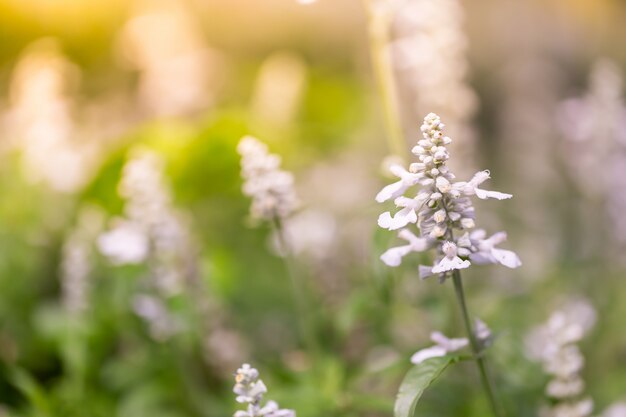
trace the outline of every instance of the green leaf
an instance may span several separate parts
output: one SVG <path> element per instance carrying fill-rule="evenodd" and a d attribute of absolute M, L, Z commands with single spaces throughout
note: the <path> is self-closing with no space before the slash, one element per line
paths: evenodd
<path fill-rule="evenodd" d="M 51 415 L 49 398 L 44 390 L 30 374 L 20 368 L 13 368 L 11 371 L 11 380 L 15 387 L 17 387 L 29 401 L 30 405 L 33 409 L 33 415 L 39 417 L 48 417 Z"/>
<path fill-rule="evenodd" d="M 461 359 L 456 356 L 443 356 L 429 359 L 413 367 L 406 375 L 400 387 L 396 400 L 394 408 L 394 417 L 413 417 L 416 405 L 427 387 L 436 379 L 440 376 L 443 371 L 451 364 Z"/>

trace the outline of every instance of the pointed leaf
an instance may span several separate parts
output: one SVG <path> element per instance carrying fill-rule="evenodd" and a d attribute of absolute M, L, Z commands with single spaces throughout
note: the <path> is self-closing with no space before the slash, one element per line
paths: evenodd
<path fill-rule="evenodd" d="M 461 359 L 455 356 L 444 356 L 429 359 L 413 367 L 406 375 L 400 387 L 396 400 L 394 408 L 394 417 L 413 417 L 416 406 L 424 391 L 434 380 L 438 378 L 445 369 L 451 364 Z"/>

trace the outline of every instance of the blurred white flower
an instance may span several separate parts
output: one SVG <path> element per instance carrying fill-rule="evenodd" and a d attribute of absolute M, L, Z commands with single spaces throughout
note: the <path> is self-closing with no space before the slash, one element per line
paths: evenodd
<path fill-rule="evenodd" d="M 604 200 L 606 210 L 611 222 L 610 230 L 617 241 L 622 244 L 626 243 L 626 219 L 623 215 L 626 205 L 626 176 L 622 175 L 626 167 L 626 107 L 623 96 L 624 83 L 621 69 L 613 62 L 602 58 L 594 64 L 590 76 L 588 92 L 582 98 L 571 98 L 561 103 L 558 115 L 558 120 L 565 140 L 562 144 L 563 163 L 569 168 L 570 174 L 583 192 L 596 199 L 600 198 Z M 587 175 L 591 171 L 595 175 Z"/>
<path fill-rule="evenodd" d="M 144 230 L 132 222 L 126 221 L 118 221 L 113 228 L 99 236 L 97 241 L 100 252 L 110 260 L 114 265 L 137 264 L 143 263 L 147 259 L 149 252 L 149 239 Z"/>
<path fill-rule="evenodd" d="M 455 153 L 465 161 L 472 161 L 474 152 L 473 133 L 471 126 L 471 120 L 475 114 L 478 106 L 477 96 L 467 81 L 469 66 L 467 59 L 468 40 L 463 29 L 464 12 L 460 0 L 408 0 L 400 2 L 396 10 L 394 26 L 397 39 L 391 44 L 391 49 L 402 87 L 401 93 L 412 102 L 411 115 L 415 116 L 431 111 L 438 114 L 447 121 L 450 134 L 460 141 Z"/>
<path fill-rule="evenodd" d="M 42 182 L 56 191 L 67 193 L 76 192 L 89 180 L 97 165 L 100 154 L 96 143 L 81 140 L 75 120 L 75 103 L 71 95 L 80 78 L 80 70 L 63 56 L 57 43 L 52 39 L 41 39 L 25 49 L 15 68 L 11 78 L 9 96 L 9 108 L 3 129 L 12 140 L 12 144 L 22 151 L 22 161 L 27 179 L 33 182 Z"/>
<path fill-rule="evenodd" d="M 79 313 L 84 311 L 89 307 L 90 276 L 92 265 L 92 243 L 102 227 L 103 214 L 96 208 L 87 206 L 79 211 L 77 223 L 65 239 L 62 250 L 62 258 L 60 266 L 60 274 L 63 306 L 69 313 Z"/>
<path fill-rule="evenodd" d="M 408 171 L 398 165 L 392 165 L 391 170 L 400 180 L 383 188 L 376 197 L 378 203 L 393 199 L 395 205 L 401 209 L 393 215 L 388 211 L 380 215 L 378 221 L 379 226 L 393 231 L 415 222 L 420 232 L 420 238 L 405 228 L 398 235 L 410 244 L 389 249 L 381 256 L 381 260 L 389 266 L 399 266 L 402 258 L 412 252 L 420 252 L 435 247 L 439 256 L 432 266 L 419 266 L 420 277 L 424 278 L 437 274 L 442 280 L 449 276 L 450 271 L 467 268 L 474 262 L 478 264 L 499 263 L 510 268 L 517 268 L 522 264 L 515 253 L 494 247 L 505 240 L 507 234 L 499 232 L 486 240 L 484 231 L 467 232 L 475 226 L 475 210 L 469 197 L 506 199 L 512 195 L 478 188 L 489 176 L 489 171 L 481 171 L 475 174 L 471 180 L 466 182 L 454 182 L 455 177 L 445 164 L 450 157 L 446 146 L 452 143 L 451 139 L 443 134 L 443 124 L 437 114 L 431 113 L 425 117 L 421 130 L 423 137 L 411 151 L 419 158 L 419 162 L 411 164 Z M 414 198 L 402 195 L 415 185 L 422 187 Z M 455 229 L 464 232 L 456 238 L 453 233 Z"/>
<path fill-rule="evenodd" d="M 212 81 L 214 77 L 215 55 L 204 43 L 203 36 L 194 17 L 180 2 L 163 1 L 161 2 L 144 2 L 131 20 L 124 27 L 120 38 L 122 55 L 130 64 L 140 72 L 138 96 L 141 103 L 149 112 L 157 116 L 179 116 L 203 110 L 212 103 Z"/>
<path fill-rule="evenodd" d="M 134 297 L 132 305 L 134 312 L 148 323 L 150 334 L 156 341 L 164 341 L 170 338 L 180 330 L 180 325 L 171 315 L 162 300 L 154 296 L 143 294 L 139 294 Z"/>
<path fill-rule="evenodd" d="M 601 417 L 626 417 L 626 403 L 622 402 L 618 402 L 618 403 L 613 404 L 606 409 L 601 415 Z"/>
<path fill-rule="evenodd" d="M 576 416 L 585 417 L 591 414 L 593 405 L 590 400 L 578 401 L 579 396 L 583 393 L 585 386 L 580 374 L 584 364 L 584 357 L 576 344 L 589 332 L 596 320 L 596 313 L 594 309 L 586 300 L 580 299 L 569 300 L 562 308 L 554 312 L 546 323 L 532 330 L 526 337 L 526 350 L 529 357 L 542 363 L 545 372 L 552 377 L 546 388 L 546 394 L 557 401 L 552 407 L 544 407 L 541 414 L 548 417 L 569 416 Z"/>
<path fill-rule="evenodd" d="M 259 379 L 259 374 L 257 370 L 246 363 L 241 366 L 235 374 L 235 384 L 233 391 L 236 395 L 236 401 L 243 404 L 247 404 L 247 409 L 237 411 L 233 417 L 296 417 L 295 411 L 286 409 L 280 409 L 277 403 L 273 401 L 268 401 L 265 406 L 261 406 L 264 394 L 267 393 L 267 388 L 261 379 Z"/>
<path fill-rule="evenodd" d="M 281 157 L 269 153 L 267 146 L 252 136 L 245 136 L 240 142 L 237 149 L 241 157 L 241 174 L 244 181 L 243 188 L 243 193 L 253 199 L 250 211 L 252 218 L 263 220 L 283 219 L 290 215 L 297 206 L 297 198 L 293 187 L 294 179 L 292 174 L 280 169 Z"/>
<path fill-rule="evenodd" d="M 337 224 L 335 219 L 329 212 L 313 209 L 306 209 L 291 216 L 283 223 L 284 231 L 290 248 L 290 252 L 297 256 L 301 256 L 320 261 L 331 255 L 334 249 L 335 240 L 337 233 Z"/>
<path fill-rule="evenodd" d="M 411 362 L 416 365 L 421 363 L 426 360 L 431 358 L 444 356 L 449 353 L 457 351 L 467 346 L 469 342 L 468 339 L 464 338 L 449 339 L 440 332 L 431 332 L 431 340 L 436 343 L 434 346 L 420 350 L 411 357 Z"/>
<path fill-rule="evenodd" d="M 153 336 L 160 341 L 169 337 L 179 329 L 171 317 L 165 302 L 168 298 L 181 293 L 188 285 L 190 271 L 194 261 L 193 241 L 182 213 L 174 207 L 170 190 L 166 183 L 163 162 L 157 154 L 144 149 L 134 149 L 131 153 L 131 157 L 124 166 L 118 190 L 121 196 L 125 198 L 125 217 L 116 221 L 111 229 L 101 234 L 98 240 L 98 248 L 115 265 L 146 263 L 149 268 L 150 275 L 145 287 L 152 293 L 147 295 L 153 299 L 140 298 L 135 305 L 135 311 L 148 322 Z"/>
<path fill-rule="evenodd" d="M 481 349 L 483 349 L 489 346 L 493 343 L 493 335 L 491 329 L 487 326 L 488 325 L 477 317 L 474 322 L 474 334 L 477 341 L 480 345 Z"/>
<path fill-rule="evenodd" d="M 552 407 L 545 407 L 540 410 L 539 417 L 586 417 L 590 416 L 593 410 L 593 401 L 586 397 L 585 399 L 559 404 Z"/>
<path fill-rule="evenodd" d="M 302 58 L 286 52 L 280 52 L 270 55 L 262 64 L 255 85 L 251 106 L 251 110 L 254 115 L 265 122 L 270 122 L 280 125 L 287 124 L 293 120 L 300 106 L 307 81 L 307 68 Z"/>

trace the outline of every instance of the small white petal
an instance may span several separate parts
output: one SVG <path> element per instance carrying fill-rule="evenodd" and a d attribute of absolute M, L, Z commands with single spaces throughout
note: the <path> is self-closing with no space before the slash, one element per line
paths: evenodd
<path fill-rule="evenodd" d="M 380 215 L 378 219 L 378 223 L 379 227 L 387 229 L 390 227 L 392 220 L 390 213 L 391 212 L 385 212 Z"/>
<path fill-rule="evenodd" d="M 388 249 L 386 252 L 381 255 L 380 259 L 387 265 L 391 267 L 396 267 L 401 264 L 402 258 L 412 251 L 412 245 L 406 245 L 404 246 L 396 247 Z"/>
<path fill-rule="evenodd" d="M 445 349 L 439 346 L 435 346 L 420 350 L 413 355 L 412 354 L 411 361 L 412 363 L 417 365 L 428 359 L 436 357 L 441 357 L 446 355 L 447 353 Z"/>
<path fill-rule="evenodd" d="M 475 252 L 470 255 L 470 259 L 472 263 L 479 265 L 494 264 L 499 262 L 489 253 L 485 252 Z"/>
<path fill-rule="evenodd" d="M 477 172 L 469 182 L 470 185 L 475 188 L 476 187 L 485 181 L 490 178 L 490 171 L 486 170 L 482 171 Z"/>
<path fill-rule="evenodd" d="M 500 192 L 483 190 L 475 187 L 474 191 L 477 197 L 481 199 L 482 199 L 492 198 L 500 200 L 513 198 L 511 194 L 502 193 Z"/>
<path fill-rule="evenodd" d="M 494 248 L 491 252 L 494 258 L 501 264 L 509 268 L 514 269 L 520 267 L 522 263 L 518 255 L 511 251 L 502 249 Z"/>
<path fill-rule="evenodd" d="M 408 229 L 404 229 L 399 232 L 398 236 L 403 239 L 408 241 L 411 245 L 414 251 L 419 252 L 426 250 L 430 247 L 430 241 L 425 238 L 418 237 L 409 230 Z"/>
<path fill-rule="evenodd" d="M 463 260 L 458 256 L 451 259 L 447 257 L 442 258 L 440 262 L 432 268 L 432 273 L 441 273 L 453 270 L 460 269 L 468 268 L 471 264 L 468 260 Z"/>
<path fill-rule="evenodd" d="M 417 215 L 415 211 L 412 207 L 407 207 L 397 212 L 394 216 L 390 218 L 389 226 L 387 228 L 390 230 L 395 230 L 400 229 L 404 227 L 410 223 L 415 223 L 417 220 Z"/>
<path fill-rule="evenodd" d="M 434 274 L 432 271 L 433 268 L 429 266 L 419 265 L 419 267 L 418 267 L 420 279 L 424 279 L 434 275 Z"/>
<path fill-rule="evenodd" d="M 383 188 L 376 196 L 376 201 L 380 203 L 384 202 L 388 200 L 393 199 L 401 195 L 409 187 L 404 185 L 402 180 L 393 183 L 388 185 Z"/>

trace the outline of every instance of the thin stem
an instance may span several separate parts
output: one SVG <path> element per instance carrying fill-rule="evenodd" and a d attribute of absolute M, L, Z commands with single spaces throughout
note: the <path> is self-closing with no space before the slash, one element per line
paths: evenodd
<path fill-rule="evenodd" d="M 389 54 L 389 30 L 391 18 L 391 13 L 387 5 L 376 7 L 372 4 L 372 0 L 362 0 L 368 17 L 369 41 L 371 60 L 382 102 L 389 149 L 392 154 L 404 158 L 406 147 L 400 120 L 395 77 Z"/>
<path fill-rule="evenodd" d="M 299 332 L 306 349 L 311 353 L 317 353 L 317 347 L 316 338 L 311 317 L 311 313 L 304 285 L 297 272 L 283 225 L 280 219 L 275 216 L 273 223 L 279 242 L 280 249 L 283 253 L 283 257 L 291 283 L 293 298 L 297 312 Z"/>
<path fill-rule="evenodd" d="M 453 281 L 456 295 L 462 314 L 465 328 L 469 338 L 471 347 L 474 354 L 474 358 L 478 366 L 482 384 L 485 390 L 494 416 L 499 417 L 502 415 L 498 406 L 494 393 L 493 384 L 488 373 L 485 359 L 481 352 L 479 344 L 473 332 L 465 299 L 463 287 L 460 272 L 459 270 L 453 270 Z"/>

